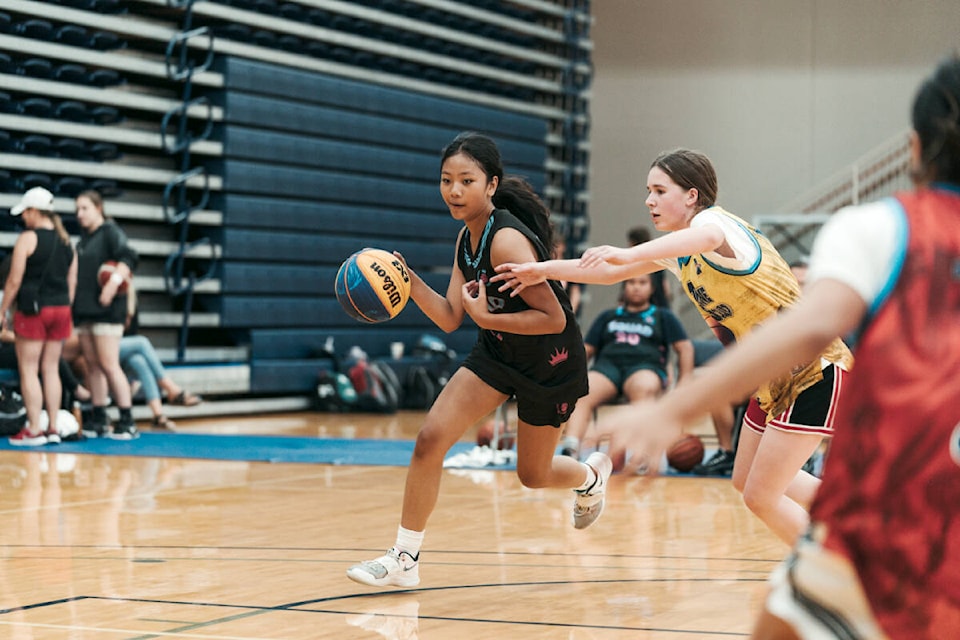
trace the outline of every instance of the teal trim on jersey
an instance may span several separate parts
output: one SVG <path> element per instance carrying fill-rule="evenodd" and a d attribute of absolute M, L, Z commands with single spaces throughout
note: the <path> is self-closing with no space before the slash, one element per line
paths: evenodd
<path fill-rule="evenodd" d="M 870 306 L 868 313 L 868 318 L 873 318 L 889 297 L 899 278 L 905 261 L 909 238 L 909 227 L 906 213 L 901 202 L 895 198 L 891 197 L 883 201 L 890 206 L 890 211 L 895 217 L 897 246 L 895 248 L 891 268 L 883 287 Z"/>
<path fill-rule="evenodd" d="M 950 183 L 940 182 L 935 182 L 931 184 L 931 188 L 941 190 L 948 191 L 952 192 L 956 194 L 960 194 L 960 185 Z"/>
<path fill-rule="evenodd" d="M 701 253 L 700 256 L 704 262 L 719 272 L 729 275 L 737 275 L 735 276 L 749 275 L 755 272 L 760 265 L 762 258 L 762 252 L 759 243 L 752 233 L 742 224 L 731 218 L 748 236 L 756 249 L 757 257 L 755 261 L 746 270 L 735 270 L 722 267 L 712 262 Z"/>
<path fill-rule="evenodd" d="M 645 319 L 652 314 L 656 312 L 657 307 L 651 303 L 648 308 L 640 312 L 639 311 L 641 319 Z M 628 312 L 625 307 L 622 305 L 617 307 L 615 314 L 617 316 L 621 316 L 628 313 L 637 313 L 635 312 Z"/>
<path fill-rule="evenodd" d="M 488 239 L 489 233 L 493 225 L 494 217 L 494 213 L 491 212 L 480 239 L 475 257 L 471 257 L 469 247 L 469 242 L 464 242 L 464 259 L 467 265 L 472 269 L 476 270 L 483 256 Z"/>

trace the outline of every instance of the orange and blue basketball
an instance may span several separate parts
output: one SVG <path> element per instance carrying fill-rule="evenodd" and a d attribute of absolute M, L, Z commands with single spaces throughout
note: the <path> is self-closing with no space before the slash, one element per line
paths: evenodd
<path fill-rule="evenodd" d="M 359 321 L 371 323 L 382 322 L 393 318 L 400 313 L 408 301 L 410 293 L 410 279 L 405 266 L 402 261 L 389 252 L 378 249 L 366 248 L 351 255 L 341 266 L 337 274 L 335 288 L 336 297 L 347 314 Z"/>

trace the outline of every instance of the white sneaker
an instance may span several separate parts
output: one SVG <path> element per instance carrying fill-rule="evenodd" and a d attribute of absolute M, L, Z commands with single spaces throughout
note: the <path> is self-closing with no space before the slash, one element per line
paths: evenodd
<path fill-rule="evenodd" d="M 418 561 L 419 555 L 415 558 L 405 551 L 398 551 L 394 546 L 384 555 L 374 560 L 362 562 L 351 567 L 347 571 L 347 577 L 354 581 L 370 586 L 392 586 L 411 587 L 419 584 Z"/>
<path fill-rule="evenodd" d="M 603 511 L 605 492 L 613 467 L 611 459 L 603 452 L 596 451 L 590 454 L 584 463 L 589 466 L 595 471 L 597 478 L 593 485 L 586 490 L 582 491 L 575 490 L 576 495 L 573 510 L 573 526 L 577 529 L 585 529 L 597 520 Z"/>

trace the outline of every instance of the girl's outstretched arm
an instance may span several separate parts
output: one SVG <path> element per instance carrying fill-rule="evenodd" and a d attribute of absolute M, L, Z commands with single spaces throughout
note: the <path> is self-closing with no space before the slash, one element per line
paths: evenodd
<path fill-rule="evenodd" d="M 678 258 L 716 250 L 726 241 L 722 229 L 714 224 L 706 224 L 703 226 L 679 230 L 629 248 L 619 248 L 606 245 L 591 248 L 584 252 L 580 260 L 581 268 L 591 268 L 604 262 L 619 265 L 654 262 L 658 260 Z"/>
<path fill-rule="evenodd" d="M 526 288 L 543 282 L 548 279 L 591 284 L 613 284 L 637 276 L 661 270 L 663 266 L 655 261 L 686 256 L 717 249 L 724 244 L 725 238 L 719 226 L 711 225 L 677 231 L 648 242 L 626 249 L 606 245 L 588 249 L 581 259 L 555 260 L 517 264 L 505 263 L 497 266 L 498 275 L 491 280 L 504 283 L 499 290 L 513 289 L 511 295 L 517 295 Z"/>
<path fill-rule="evenodd" d="M 527 262 L 523 263 L 505 262 L 495 266 L 498 274 L 490 280 L 494 282 L 504 282 L 499 291 L 512 290 L 511 295 L 516 296 L 526 289 L 540 284 L 548 280 L 553 280 L 594 284 L 612 284 L 632 277 L 633 273 L 646 273 L 650 271 L 636 271 L 638 265 L 614 265 L 604 262 L 591 269 L 580 268 L 580 259 L 570 259 L 566 260 L 551 260 L 540 262 Z M 652 265 L 651 270 L 658 270 L 660 266 Z"/>

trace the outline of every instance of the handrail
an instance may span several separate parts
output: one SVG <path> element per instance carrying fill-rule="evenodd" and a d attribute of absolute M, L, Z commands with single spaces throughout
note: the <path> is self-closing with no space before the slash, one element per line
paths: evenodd
<path fill-rule="evenodd" d="M 161 207 L 165 220 L 170 224 L 176 224 L 186 221 L 193 211 L 205 209 L 209 203 L 210 197 L 210 178 L 205 166 L 199 166 L 180 174 L 168 182 L 164 189 Z M 187 202 L 186 193 L 187 183 L 199 176 L 203 177 L 203 186 L 201 190 L 201 197 L 199 201 L 191 204 Z M 171 211 L 172 207 L 171 202 L 176 188 L 177 196 L 176 212 Z"/>
<path fill-rule="evenodd" d="M 909 148 L 907 131 L 902 131 L 860 157 L 849 166 L 817 186 L 799 195 L 777 209 L 781 212 L 790 213 L 833 212 L 842 207 L 877 198 L 909 185 Z"/>
<path fill-rule="evenodd" d="M 166 48 L 165 59 L 167 74 L 170 79 L 179 81 L 188 79 L 195 74 L 207 71 L 212 65 L 214 57 L 214 38 L 209 28 L 206 26 L 177 33 L 170 39 Z M 195 65 L 189 54 L 189 48 L 185 45 L 190 39 L 199 36 L 206 36 L 208 40 L 207 52 L 203 60 L 199 65 Z M 174 57 L 174 51 L 180 44 L 177 67 L 173 68 L 171 62 Z"/>
<path fill-rule="evenodd" d="M 192 294 L 196 285 L 212 279 L 216 273 L 217 265 L 217 250 L 210 238 L 203 237 L 183 246 L 182 250 L 170 254 L 165 261 L 163 277 L 166 290 L 176 297 L 188 293 Z M 184 275 L 186 258 L 188 254 L 204 246 L 209 246 L 211 251 L 210 256 L 210 263 L 205 273 L 199 276 L 194 271 Z M 184 279 L 188 281 L 184 285 Z"/>
<path fill-rule="evenodd" d="M 191 146 L 194 141 L 208 139 L 213 131 L 213 106 L 207 97 L 191 98 L 193 74 L 206 72 L 213 64 L 214 48 L 214 37 L 207 27 L 192 29 L 193 0 L 167 0 L 168 6 L 184 9 L 182 30 L 171 37 L 166 49 L 165 62 L 168 78 L 183 83 L 181 102 L 163 116 L 160 133 L 162 147 L 169 155 L 180 156 L 180 173 L 168 182 L 164 190 L 162 204 L 164 218 L 171 224 L 179 226 L 179 248 L 170 254 L 164 264 L 163 277 L 167 292 L 172 298 L 183 297 L 182 318 L 178 341 L 177 360 L 181 363 L 185 358 L 195 289 L 198 284 L 213 278 L 218 266 L 217 250 L 208 236 L 189 242 L 190 215 L 193 211 L 206 208 L 210 198 L 210 177 L 205 167 L 191 167 Z M 186 273 L 186 261 L 188 254 L 203 246 L 211 247 L 211 256 L 205 272 L 199 275 L 193 271 Z M 204 129 L 198 134 L 191 133 L 188 112 L 204 105 L 208 111 Z M 209 40 L 204 58 L 198 63 L 190 56 L 189 40 L 205 36 Z M 203 178 L 199 202 L 190 203 L 187 193 L 188 183 L 199 177 Z M 177 118 L 176 137 L 173 143 L 169 142 L 168 136 L 173 118 Z"/>

